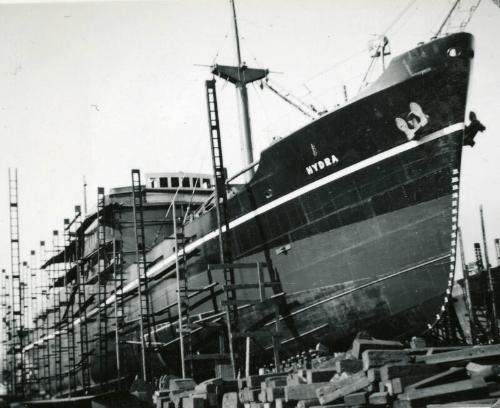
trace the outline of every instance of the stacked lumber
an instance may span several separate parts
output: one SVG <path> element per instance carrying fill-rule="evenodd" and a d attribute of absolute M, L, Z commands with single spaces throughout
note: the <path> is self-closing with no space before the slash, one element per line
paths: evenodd
<path fill-rule="evenodd" d="M 240 403 L 246 408 L 339 408 L 372 407 L 416 408 L 422 407 L 445 408 L 473 407 L 478 408 L 492 407 L 500 397 L 500 345 L 465 347 L 445 347 L 437 348 L 427 347 L 421 339 L 413 340 L 410 349 L 398 342 L 373 339 L 355 339 L 349 352 L 330 356 L 321 355 L 321 362 L 300 367 L 296 366 L 291 370 L 248 377 L 239 381 L 238 401 L 223 408 L 237 408 Z"/>
<path fill-rule="evenodd" d="M 181 379 L 177 378 L 171 378 L 165 386 L 167 387 L 156 391 L 153 400 L 155 404 L 156 408 L 214 408 L 222 406 L 223 396 L 231 392 L 236 393 L 238 386 L 237 381 L 217 378 L 208 380 L 201 383 L 197 384 L 190 378 Z"/>

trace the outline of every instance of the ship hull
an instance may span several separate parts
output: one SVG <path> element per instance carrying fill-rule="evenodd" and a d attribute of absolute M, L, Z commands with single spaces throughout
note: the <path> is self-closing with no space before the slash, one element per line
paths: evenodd
<path fill-rule="evenodd" d="M 320 341 L 337 350 L 345 349 L 358 331 L 365 330 L 378 337 L 404 339 L 424 331 L 439 314 L 453 275 L 458 211 L 458 192 L 465 111 L 471 61 L 472 37 L 465 33 L 431 42 L 396 59 L 369 91 L 344 107 L 323 117 L 272 146 L 262 153 L 258 170 L 252 179 L 229 200 L 231 250 L 234 262 L 266 262 L 264 280 L 280 281 L 281 286 L 266 289 L 265 299 L 282 292 L 278 302 L 282 357 L 307 349 Z M 165 240 L 162 248 L 164 256 L 150 268 L 150 302 L 154 312 L 153 351 L 148 352 L 153 376 L 180 371 L 180 358 L 177 325 L 177 288 L 173 240 Z M 207 275 L 207 265 L 219 263 L 216 214 L 212 209 L 185 226 L 185 235 L 191 239 L 185 249 L 188 260 L 189 287 L 201 287 L 217 282 L 212 290 L 193 295 L 190 300 L 191 314 L 214 320 L 221 312 L 223 275 L 220 271 Z M 239 331 L 273 329 L 276 325 L 274 308 L 270 301 L 242 307 L 239 313 Z M 133 323 L 127 325 L 126 344 L 122 346 L 122 372 L 131 379 L 140 372 L 139 327 Z M 216 336 L 213 330 L 197 329 L 191 334 L 192 352 L 216 353 Z M 108 367 L 103 373 L 101 364 L 103 356 L 96 354 L 91 357 L 92 377 L 95 383 L 116 377 L 115 356 L 110 351 L 106 357 Z M 272 359 L 271 335 L 256 336 L 255 364 L 264 364 Z M 125 304 L 125 321 L 138 322 L 138 298 L 131 288 Z M 256 271 L 236 271 L 236 283 L 256 283 Z M 463 57 L 451 59 L 447 54 L 451 46 L 464 51 Z M 237 294 L 242 299 L 256 298 L 256 290 L 243 290 Z M 89 322 L 89 333 L 97 332 L 97 322 Z M 109 351 L 115 347 L 110 333 Z"/>
<path fill-rule="evenodd" d="M 368 330 L 376 336 L 401 338 L 420 333 L 433 323 L 441 310 L 454 266 L 455 235 L 458 207 L 458 187 L 466 100 L 470 60 L 463 59 L 450 66 L 429 70 L 357 101 L 280 143 L 285 144 L 263 154 L 259 170 L 244 192 L 229 200 L 232 255 L 239 262 L 266 262 L 268 267 L 265 280 L 279 280 L 282 284 L 279 289 L 267 290 L 266 297 L 281 292 L 286 294 L 279 300 L 283 355 L 306 349 L 319 340 L 343 349 L 359 330 Z M 186 227 L 186 236 L 193 236 L 189 270 L 191 287 L 201 287 L 210 283 L 206 273 L 207 264 L 218 263 L 218 246 L 214 211 Z M 158 370 L 178 370 L 179 354 L 176 330 L 176 309 L 171 307 L 155 334 L 155 341 L 166 345 L 154 360 L 165 363 L 158 366 Z M 268 303 L 259 306 L 245 307 L 240 311 L 240 330 L 274 329 L 274 308 Z M 176 278 L 172 276 L 150 289 L 155 310 L 162 310 L 176 304 Z M 417 103 L 427 121 L 412 139 L 396 125 L 396 117 L 411 121 L 411 103 Z M 191 337 L 194 352 L 214 352 L 214 331 L 198 330 Z M 218 311 L 209 295 L 201 293 L 191 299 L 193 314 Z M 253 336 L 258 345 L 260 362 L 271 359 L 271 335 Z M 236 272 L 236 282 L 256 282 L 255 272 Z M 324 135 L 333 132 L 349 138 L 349 144 Z M 247 290 L 237 294 L 243 299 L 256 298 L 256 291 Z M 215 274 L 212 280 L 222 283 L 224 276 Z M 216 292 L 219 305 L 223 294 L 219 286 Z M 346 135 L 341 126 L 353 131 Z"/>

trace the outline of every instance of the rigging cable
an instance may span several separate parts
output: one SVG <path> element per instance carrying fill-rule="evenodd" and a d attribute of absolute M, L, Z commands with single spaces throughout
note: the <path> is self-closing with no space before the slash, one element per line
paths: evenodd
<path fill-rule="evenodd" d="M 387 33 L 406 13 L 414 4 L 418 0 L 410 0 L 406 6 L 393 20 L 386 29 L 382 32 L 381 37 L 385 37 Z M 359 87 L 358 91 L 359 93 L 366 84 L 367 86 L 367 79 L 371 72 L 374 66 L 374 62 L 377 56 L 373 56 L 367 70 Z M 378 47 L 378 49 L 383 57 L 386 44 L 383 40 Z"/>

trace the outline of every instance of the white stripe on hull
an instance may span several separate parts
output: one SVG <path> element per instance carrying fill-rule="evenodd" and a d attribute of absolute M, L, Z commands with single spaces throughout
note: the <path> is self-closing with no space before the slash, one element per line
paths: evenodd
<path fill-rule="evenodd" d="M 389 158 L 396 156 L 402 153 L 416 148 L 424 144 L 464 129 L 464 122 L 459 122 L 432 133 L 417 140 L 412 140 L 366 159 L 347 167 L 304 186 L 272 201 L 234 220 L 229 223 L 229 229 L 233 229 L 254 218 L 303 195 L 344 177 Z M 175 254 L 173 254 L 152 266 L 147 273 L 147 278 L 153 278 L 175 262 Z M 185 250 L 188 254 L 205 243 L 217 237 L 220 229 L 216 229 L 190 244 L 186 245 Z M 126 284 L 122 291 L 124 293 L 132 291 L 137 287 L 138 280 L 136 279 Z M 42 344 L 44 339 L 52 339 L 58 331 L 43 338 L 32 344 L 25 347 L 24 350 L 29 350 L 35 344 Z M 106 301 L 107 306 L 111 304 L 115 301 L 115 295 L 111 295 Z M 97 313 L 97 309 L 94 309 L 87 314 L 88 319 Z M 80 325 L 80 319 L 73 320 L 73 326 Z"/>

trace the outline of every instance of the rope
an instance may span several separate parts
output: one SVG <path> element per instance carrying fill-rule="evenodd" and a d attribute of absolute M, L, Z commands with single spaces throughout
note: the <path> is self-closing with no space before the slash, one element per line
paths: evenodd
<path fill-rule="evenodd" d="M 418 0 L 410 0 L 410 1 L 407 5 L 397 16 L 382 33 L 382 35 L 386 35 L 388 31 L 390 31 L 394 26 L 414 4 Z"/>

